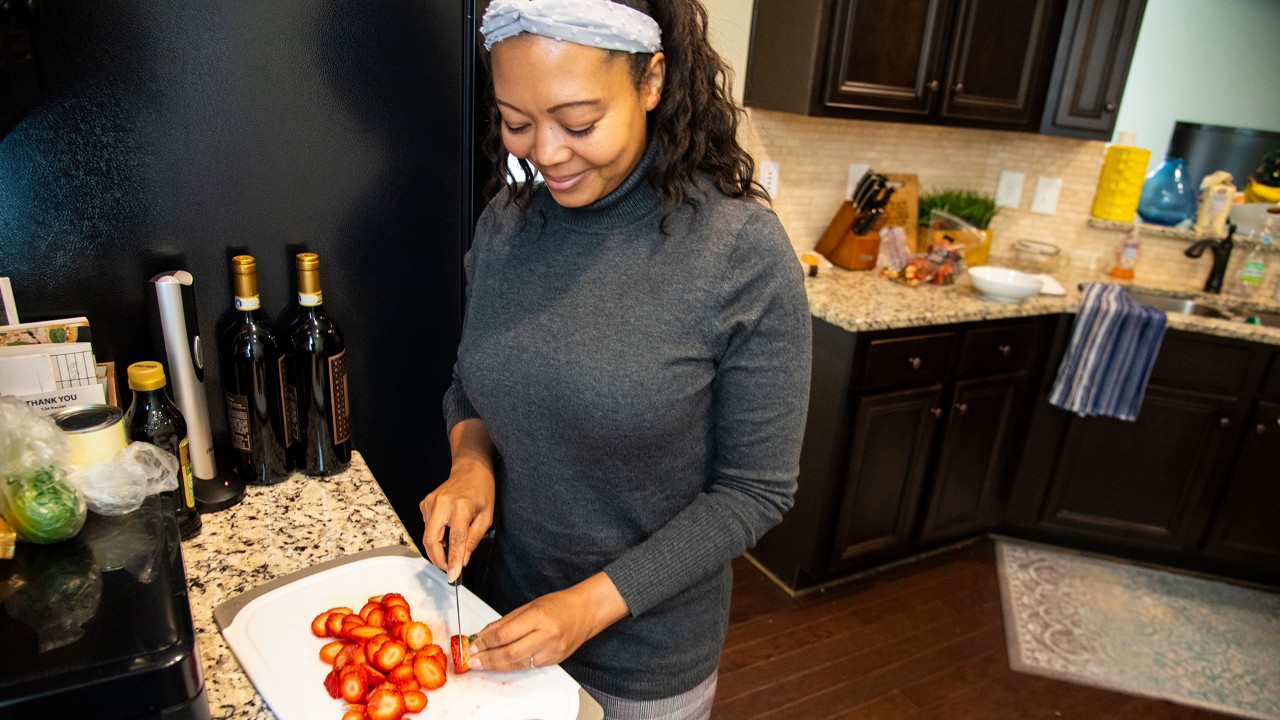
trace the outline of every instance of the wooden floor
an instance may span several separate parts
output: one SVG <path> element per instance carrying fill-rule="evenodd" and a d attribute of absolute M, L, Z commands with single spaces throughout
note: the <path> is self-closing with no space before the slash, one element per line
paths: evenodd
<path fill-rule="evenodd" d="M 1013 672 L 1008 668 L 993 545 L 986 540 L 800 599 L 792 599 L 745 560 L 736 560 L 730 626 L 722 660 L 713 720 L 749 720 L 757 718 L 856 719 L 1000 720 L 1141 718 L 1151 720 L 1224 718 L 1229 716 Z"/>

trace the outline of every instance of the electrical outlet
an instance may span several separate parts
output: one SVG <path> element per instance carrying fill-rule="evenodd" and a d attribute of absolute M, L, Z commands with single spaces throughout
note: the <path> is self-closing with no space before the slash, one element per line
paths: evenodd
<path fill-rule="evenodd" d="M 1038 177 L 1036 186 L 1031 211 L 1039 214 L 1054 215 L 1056 211 L 1059 196 L 1063 183 L 1062 178 L 1054 178 Z"/>
<path fill-rule="evenodd" d="M 765 189 L 771 199 L 778 197 L 778 190 L 780 170 L 780 162 L 776 161 L 764 161 L 760 163 L 760 183 Z"/>
<path fill-rule="evenodd" d="M 848 167 L 848 173 L 844 197 L 845 201 L 851 201 L 855 190 L 858 183 L 862 178 L 870 169 L 869 164 L 861 163 L 851 163 Z"/>
<path fill-rule="evenodd" d="M 1019 207 L 1023 190 L 1025 175 L 1019 172 L 1002 171 L 996 193 L 996 206 L 1015 208 Z"/>

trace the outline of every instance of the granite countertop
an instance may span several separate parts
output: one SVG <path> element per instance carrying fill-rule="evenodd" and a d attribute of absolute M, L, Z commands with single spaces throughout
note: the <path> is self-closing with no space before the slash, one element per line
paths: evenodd
<path fill-rule="evenodd" d="M 355 453 L 347 471 L 327 478 L 308 478 L 296 472 L 278 485 L 248 487 L 243 501 L 232 508 L 202 516 L 203 526 L 199 535 L 181 544 L 191 606 L 212 718 L 223 720 L 252 720 L 274 718 L 232 654 L 214 620 L 213 611 L 221 603 L 270 580 L 336 558 L 387 545 L 415 546 L 360 455 Z"/>
<path fill-rule="evenodd" d="M 1014 305 L 988 300 L 978 292 L 966 276 L 951 286 L 922 285 L 911 287 L 894 282 L 873 271 L 850 271 L 839 268 L 826 268 L 816 277 L 806 277 L 805 284 L 812 315 L 852 332 L 860 332 L 1067 313 L 1074 313 L 1083 295 L 1078 288 L 1081 283 L 1110 281 L 1108 277 L 1066 273 L 1054 274 L 1067 293 L 1062 296 L 1036 295 Z M 1280 329 L 1230 320 L 1168 313 L 1168 328 L 1280 346 Z M 1191 292 L 1162 286 L 1159 282 L 1142 281 L 1136 285 L 1145 290 L 1182 296 L 1195 296 L 1208 305 L 1244 307 L 1271 312 L 1280 312 L 1280 302 L 1248 302 L 1223 296 Z"/>

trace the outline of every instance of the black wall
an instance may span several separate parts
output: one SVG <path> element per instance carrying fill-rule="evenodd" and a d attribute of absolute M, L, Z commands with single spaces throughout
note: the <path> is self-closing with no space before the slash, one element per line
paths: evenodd
<path fill-rule="evenodd" d="M 319 252 L 326 305 L 343 329 L 349 349 L 355 442 L 415 539 L 422 530 L 415 503 L 447 475 L 448 456 L 439 402 L 447 385 L 461 326 L 461 258 L 472 228 L 472 64 L 474 24 L 469 2 L 430 0 L 366 3 L 240 0 L 158 3 L 115 0 L 44 0 L 36 31 L 41 90 L 25 117 L 0 143 L 0 275 L 11 276 L 23 320 L 83 314 L 91 320 L 98 359 L 116 361 L 121 387 L 126 364 L 155 356 L 146 318 L 145 281 L 157 271 L 182 268 L 194 273 L 201 335 L 209 341 L 228 315 L 231 291 L 227 259 L 241 250 L 257 256 L 264 309 L 283 325 L 295 295 L 291 255 L 304 249 Z M 225 420 L 215 357 L 206 352 L 206 385 L 216 441 L 225 442 Z"/>

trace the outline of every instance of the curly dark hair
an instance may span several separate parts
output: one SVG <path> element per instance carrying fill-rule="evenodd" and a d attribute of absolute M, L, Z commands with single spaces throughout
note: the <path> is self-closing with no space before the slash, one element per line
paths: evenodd
<path fill-rule="evenodd" d="M 733 102 L 729 88 L 730 69 L 712 47 L 708 35 L 708 15 L 700 0 L 612 0 L 651 16 L 661 28 L 666 77 L 658 106 L 649 113 L 650 142 L 656 143 L 656 156 L 647 181 L 663 197 L 663 221 L 685 202 L 697 206 L 697 199 L 689 194 L 700 171 L 710 174 L 719 190 L 728 197 L 770 199 L 762 186 L 754 180 L 754 160 L 738 143 L 737 133 L 743 110 Z M 532 199 L 534 170 L 525 159 L 517 159 L 525 177 L 517 179 L 506 164 L 506 151 L 501 138 L 501 117 L 495 102 L 491 73 L 487 73 L 488 125 L 482 147 L 494 170 L 485 187 L 486 197 L 493 198 L 509 183 L 518 184 L 512 197 L 517 204 L 525 208 Z M 631 74 L 637 89 L 641 88 L 652 54 L 612 52 L 629 56 Z"/>

